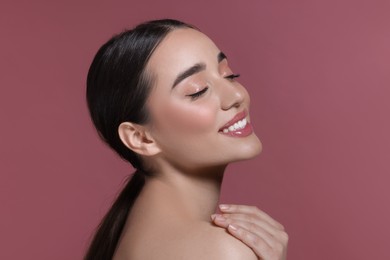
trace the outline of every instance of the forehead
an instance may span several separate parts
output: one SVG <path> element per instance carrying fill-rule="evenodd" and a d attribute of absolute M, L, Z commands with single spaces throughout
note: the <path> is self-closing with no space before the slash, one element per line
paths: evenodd
<path fill-rule="evenodd" d="M 192 66 L 197 63 L 203 62 L 204 63 L 217 62 L 217 56 L 220 51 L 214 43 L 204 34 L 196 30 L 188 28 L 183 29 L 176 29 L 169 33 L 158 46 L 150 58 L 147 66 L 150 71 L 159 78 L 164 77 L 175 76 L 184 69 Z"/>

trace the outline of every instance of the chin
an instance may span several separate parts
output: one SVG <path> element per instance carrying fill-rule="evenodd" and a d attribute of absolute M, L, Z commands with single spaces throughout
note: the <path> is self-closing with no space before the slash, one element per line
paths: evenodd
<path fill-rule="evenodd" d="M 240 158 L 239 158 L 235 161 L 247 160 L 251 159 L 259 155 L 262 151 L 262 144 L 261 142 L 256 135 L 253 135 L 253 137 L 251 141 L 240 149 L 239 152 Z"/>

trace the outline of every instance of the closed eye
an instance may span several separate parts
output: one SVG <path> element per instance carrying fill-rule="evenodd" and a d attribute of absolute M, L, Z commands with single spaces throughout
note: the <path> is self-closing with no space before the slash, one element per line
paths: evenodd
<path fill-rule="evenodd" d="M 224 78 L 232 80 L 236 78 L 240 77 L 240 74 L 232 74 L 227 76 Z"/>
<path fill-rule="evenodd" d="M 208 87 L 206 87 L 204 88 L 198 92 L 195 92 L 197 93 L 186 95 L 188 96 L 192 99 L 190 100 L 195 100 L 205 93 L 208 89 Z"/>

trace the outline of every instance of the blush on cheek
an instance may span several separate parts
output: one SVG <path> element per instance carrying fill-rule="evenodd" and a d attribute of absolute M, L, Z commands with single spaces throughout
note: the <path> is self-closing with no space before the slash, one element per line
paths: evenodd
<path fill-rule="evenodd" d="M 160 134 L 165 133 L 164 135 L 171 135 L 176 136 L 189 134 L 193 134 L 195 135 L 208 133 L 212 131 L 218 131 L 216 122 L 218 111 L 212 104 L 204 104 L 206 103 L 198 104 L 190 103 L 184 104 L 181 102 L 173 102 L 167 103 L 159 107 L 155 114 L 155 122 L 157 123 L 157 127 Z"/>
<path fill-rule="evenodd" d="M 178 134 L 185 133 L 191 133 L 196 134 L 207 133 L 211 131 L 216 131 L 217 126 L 216 121 L 217 111 L 211 106 L 198 106 L 190 105 L 192 106 L 169 107 L 165 118 L 171 129 Z"/>

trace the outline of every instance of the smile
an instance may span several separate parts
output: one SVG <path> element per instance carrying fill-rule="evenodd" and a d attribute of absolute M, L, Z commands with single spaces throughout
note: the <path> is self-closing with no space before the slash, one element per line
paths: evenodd
<path fill-rule="evenodd" d="M 252 127 L 248 119 L 247 118 L 247 112 L 244 110 L 236 115 L 235 117 L 222 127 L 219 131 L 220 133 L 233 137 L 244 137 L 249 135 L 253 133 Z"/>
<path fill-rule="evenodd" d="M 227 128 L 225 128 L 221 131 L 224 133 L 232 132 L 243 129 L 247 124 L 248 122 L 246 118 L 243 119 L 235 123 Z"/>

